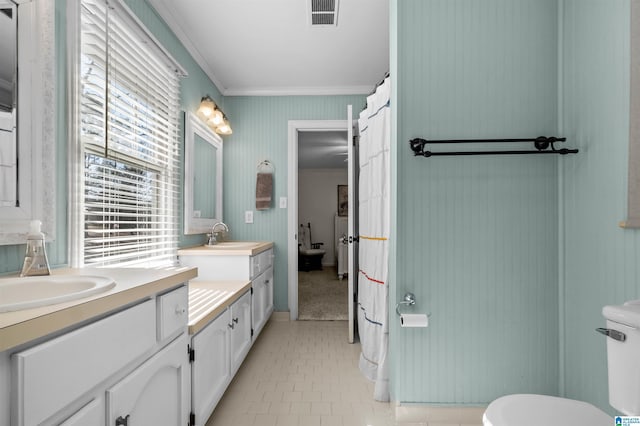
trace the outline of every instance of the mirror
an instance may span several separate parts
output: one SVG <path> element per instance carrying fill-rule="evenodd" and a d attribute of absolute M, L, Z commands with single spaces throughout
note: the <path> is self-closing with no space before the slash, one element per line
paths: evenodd
<path fill-rule="evenodd" d="M 0 52 L 0 110 L 0 218 L 0 245 L 25 243 L 31 219 L 41 219 L 44 231 L 49 241 L 55 237 L 55 193 L 56 185 L 55 162 L 55 88 L 54 67 L 55 49 L 55 0 L 29 0 L 18 2 L 0 0 L 1 21 L 0 48 L 10 50 Z M 12 55 L 11 44 L 16 49 Z"/>
<path fill-rule="evenodd" d="M 222 139 L 212 130 L 194 113 L 185 113 L 185 137 L 184 230 L 185 234 L 199 234 L 209 232 L 215 223 L 222 220 L 222 156 L 223 150 Z"/>
<path fill-rule="evenodd" d="M 17 33 L 17 22 L 16 7 L 12 2 L 4 1 L 0 1 L 0 101 L 0 113 L 12 113 L 15 107 L 15 103 L 17 67 L 17 45 L 16 41 Z"/>
<path fill-rule="evenodd" d="M 17 160 L 16 129 L 15 120 L 16 116 L 17 72 L 17 10 L 15 4 L 6 0 L 0 2 L 0 207 L 14 207 L 18 203 Z"/>

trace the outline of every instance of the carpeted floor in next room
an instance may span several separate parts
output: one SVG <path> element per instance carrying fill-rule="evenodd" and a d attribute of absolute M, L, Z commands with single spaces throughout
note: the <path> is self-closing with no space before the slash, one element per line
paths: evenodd
<path fill-rule="evenodd" d="M 298 272 L 298 320 L 347 320 L 348 316 L 347 307 L 348 281 L 346 277 L 339 281 L 335 268 L 330 266 L 325 266 L 322 271 Z"/>

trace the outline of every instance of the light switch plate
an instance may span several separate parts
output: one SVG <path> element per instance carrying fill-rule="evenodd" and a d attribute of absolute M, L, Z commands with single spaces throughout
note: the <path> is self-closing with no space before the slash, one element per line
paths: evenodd
<path fill-rule="evenodd" d="M 249 224 L 253 223 L 253 211 L 245 211 L 245 223 Z"/>
<path fill-rule="evenodd" d="M 286 209 L 287 207 L 287 197 L 280 197 L 279 202 L 279 207 L 282 209 Z"/>

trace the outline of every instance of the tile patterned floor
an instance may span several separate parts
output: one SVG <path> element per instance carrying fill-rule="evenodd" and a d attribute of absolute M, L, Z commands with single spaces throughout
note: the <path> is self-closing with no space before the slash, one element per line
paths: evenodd
<path fill-rule="evenodd" d="M 404 426 L 441 426 L 445 423 L 395 423 L 393 404 L 376 402 L 372 398 L 374 385 L 362 376 L 357 365 L 361 345 L 347 343 L 347 324 L 343 321 L 273 321 L 268 322 L 206 425 L 213 426 L 389 426 L 398 424 Z M 445 426 L 453 426 L 452 422 Z"/>
<path fill-rule="evenodd" d="M 374 386 L 360 374 L 357 365 L 360 348 L 358 344 L 347 344 L 347 324 L 343 321 L 290 321 L 278 322 L 270 321 L 265 327 L 207 424 L 211 426 L 383 426 L 395 425 L 391 404 L 375 402 L 372 398 Z"/>

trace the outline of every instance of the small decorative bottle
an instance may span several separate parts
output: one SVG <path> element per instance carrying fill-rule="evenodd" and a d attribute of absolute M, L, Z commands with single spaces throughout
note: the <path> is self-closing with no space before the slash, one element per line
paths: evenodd
<path fill-rule="evenodd" d="M 27 241 L 25 257 L 20 277 L 29 276 L 50 275 L 50 270 L 45 247 L 45 236 L 41 231 L 41 221 L 37 220 L 33 220 L 30 224 L 30 229 L 27 239 Z"/>

